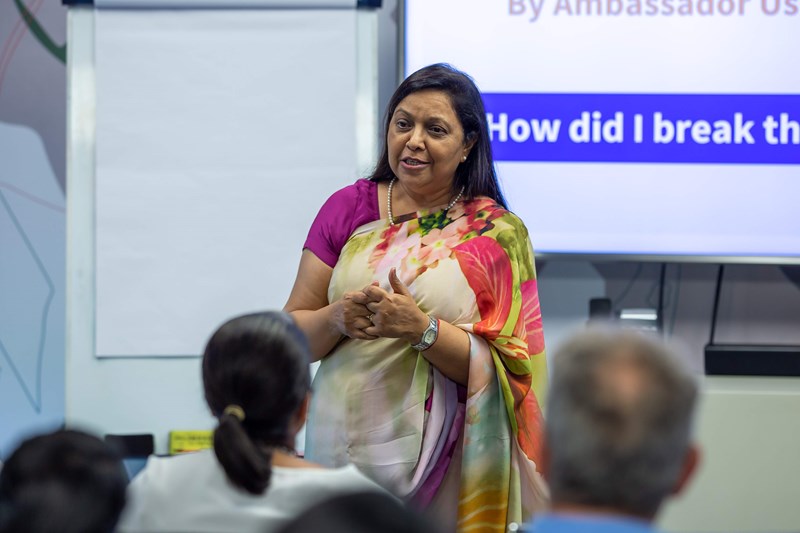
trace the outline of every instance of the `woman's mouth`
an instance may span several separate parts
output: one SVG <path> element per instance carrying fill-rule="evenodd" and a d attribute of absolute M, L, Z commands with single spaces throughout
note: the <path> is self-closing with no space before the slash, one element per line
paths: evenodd
<path fill-rule="evenodd" d="M 424 161 L 413 158 L 403 158 L 405 159 L 401 159 L 401 163 L 408 167 L 419 167 L 427 164 L 427 161 Z"/>

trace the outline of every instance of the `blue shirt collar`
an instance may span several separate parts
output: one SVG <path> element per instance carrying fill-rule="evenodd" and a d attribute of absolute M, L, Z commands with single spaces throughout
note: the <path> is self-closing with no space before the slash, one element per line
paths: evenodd
<path fill-rule="evenodd" d="M 535 518 L 528 529 L 531 533 L 546 533 L 551 532 L 570 533 L 659 533 L 650 523 L 643 520 L 620 515 L 588 514 L 545 513 Z"/>

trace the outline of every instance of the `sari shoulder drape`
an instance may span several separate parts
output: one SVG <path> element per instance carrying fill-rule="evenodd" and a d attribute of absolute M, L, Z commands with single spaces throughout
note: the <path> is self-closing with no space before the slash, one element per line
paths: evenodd
<path fill-rule="evenodd" d="M 454 254 L 478 302 L 481 317 L 476 323 L 459 325 L 474 335 L 471 350 L 459 512 L 459 530 L 464 531 L 503 531 L 509 523 L 528 520 L 532 514 L 542 508 L 548 497 L 545 485 L 535 467 L 540 462 L 543 433 L 542 399 L 546 393 L 547 372 L 541 316 L 532 248 L 525 225 L 514 215 L 498 206 L 476 207 L 477 213 L 465 216 L 491 221 L 485 232 L 454 247 Z"/>

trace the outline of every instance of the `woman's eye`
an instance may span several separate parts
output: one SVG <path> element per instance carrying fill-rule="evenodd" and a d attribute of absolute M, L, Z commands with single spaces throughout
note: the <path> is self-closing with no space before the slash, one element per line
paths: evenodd
<path fill-rule="evenodd" d="M 407 121 L 403 119 L 400 119 L 396 121 L 396 126 L 401 129 L 404 129 L 408 127 L 409 125 L 408 121 Z"/>
<path fill-rule="evenodd" d="M 445 131 L 442 127 L 436 126 L 432 126 L 430 129 L 431 132 L 437 135 L 442 135 L 446 133 L 446 129 Z"/>

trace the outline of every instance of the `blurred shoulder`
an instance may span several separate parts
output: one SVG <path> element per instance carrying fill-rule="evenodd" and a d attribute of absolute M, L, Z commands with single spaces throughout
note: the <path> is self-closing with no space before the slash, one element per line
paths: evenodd
<path fill-rule="evenodd" d="M 217 468 L 217 462 L 212 450 L 202 450 L 195 452 L 185 453 L 173 456 L 159 456 L 153 455 L 149 457 L 145 466 L 139 474 L 131 481 L 130 488 L 134 490 L 145 486 L 162 482 L 168 479 L 179 479 L 185 476 L 192 477 L 204 470 Z"/>
<path fill-rule="evenodd" d="M 352 488 L 366 490 L 373 490 L 381 492 L 387 492 L 383 488 L 374 481 L 358 470 L 358 468 L 351 464 L 336 470 L 343 480 L 349 482 L 352 486 Z"/>
<path fill-rule="evenodd" d="M 273 467 L 273 479 L 276 484 L 283 482 L 290 484 L 300 483 L 309 488 L 314 487 L 329 487 L 337 490 L 368 490 L 385 491 L 380 486 L 362 473 L 353 465 L 348 465 L 340 468 L 299 468 Z"/>

